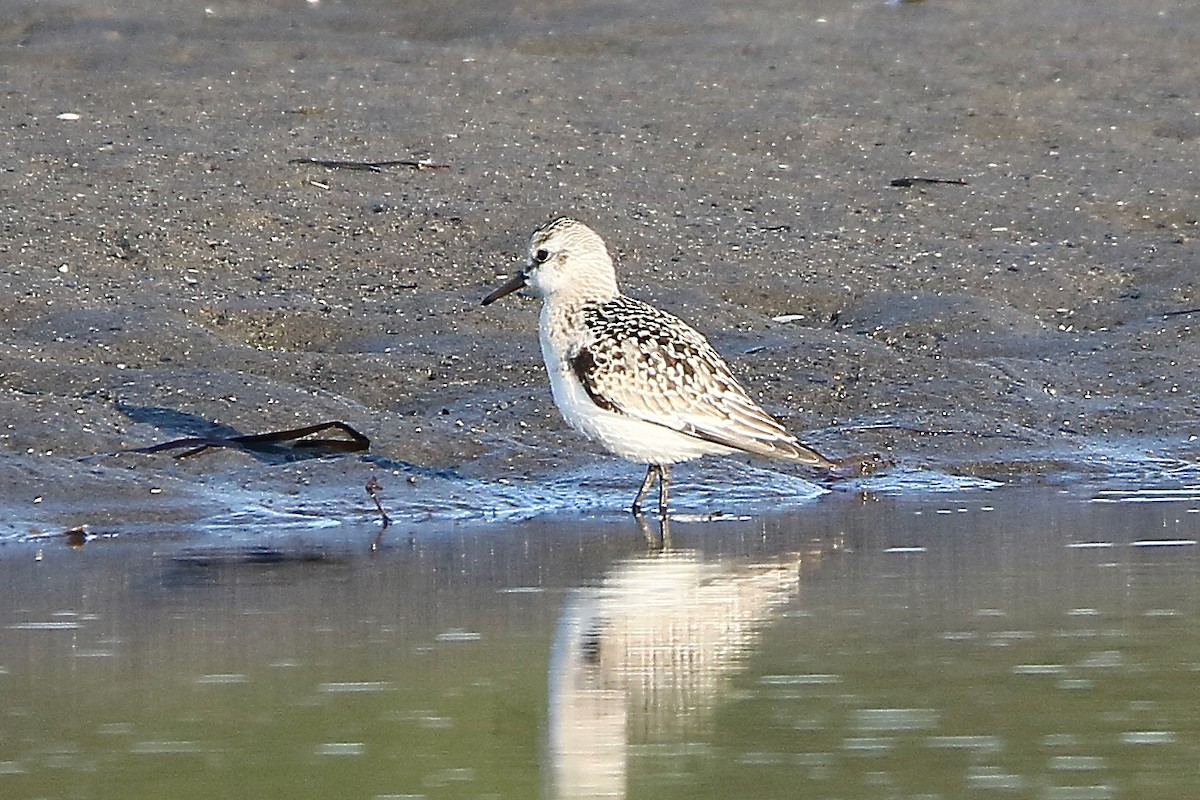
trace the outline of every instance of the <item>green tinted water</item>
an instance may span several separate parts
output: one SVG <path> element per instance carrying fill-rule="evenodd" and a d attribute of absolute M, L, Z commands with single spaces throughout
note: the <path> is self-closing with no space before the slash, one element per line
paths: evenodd
<path fill-rule="evenodd" d="M 651 553 L 633 522 L 617 517 L 394 535 L 372 555 L 368 529 L 276 537 L 258 530 L 235 540 L 133 536 L 96 539 L 79 550 L 53 539 L 0 546 L 0 796 L 7 798 L 248 797 L 434 798 L 531 797 L 1091 798 L 1200 796 L 1200 496 L 1002 491 L 904 499 L 827 498 L 782 517 L 674 525 L 671 552 Z M 265 540 L 272 549 L 247 556 L 242 546 Z"/>

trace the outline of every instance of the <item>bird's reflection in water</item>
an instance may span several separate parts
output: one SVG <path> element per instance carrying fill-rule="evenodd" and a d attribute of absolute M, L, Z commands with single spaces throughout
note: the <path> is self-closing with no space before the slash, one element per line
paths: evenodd
<path fill-rule="evenodd" d="M 761 628 L 799 589 L 801 569 L 819 560 L 822 551 L 786 554 L 763 563 L 706 559 L 695 551 L 663 549 L 646 556 L 616 563 L 598 587 L 577 590 L 571 595 L 559 623 L 552 652 L 549 687 L 548 794 L 553 798 L 625 797 L 629 742 L 663 741 L 684 733 L 716 705 L 727 679 L 754 645 Z"/>

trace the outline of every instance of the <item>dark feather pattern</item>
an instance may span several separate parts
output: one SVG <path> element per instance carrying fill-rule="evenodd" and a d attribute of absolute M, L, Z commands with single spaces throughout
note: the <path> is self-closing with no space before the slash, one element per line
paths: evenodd
<path fill-rule="evenodd" d="M 704 336 L 676 317 L 633 298 L 621 296 L 608 300 L 584 305 L 579 313 L 586 333 L 584 344 L 569 358 L 572 371 L 597 406 L 736 450 L 817 465 L 827 465 L 827 460 L 803 445 L 747 395 L 723 360 Z"/>

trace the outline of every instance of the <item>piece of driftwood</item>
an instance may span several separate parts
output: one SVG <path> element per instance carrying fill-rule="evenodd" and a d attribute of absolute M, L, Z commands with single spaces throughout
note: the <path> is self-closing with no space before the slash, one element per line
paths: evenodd
<path fill-rule="evenodd" d="M 300 428 L 228 437 L 189 437 L 126 451 L 137 453 L 155 453 L 186 448 L 184 452 L 175 454 L 175 458 L 180 459 L 196 455 L 212 448 L 230 448 L 261 455 L 315 457 L 339 453 L 360 452 L 369 450 L 370 439 L 341 421 L 330 421 Z M 314 434 L 336 429 L 350 438 L 328 437 L 314 438 Z"/>
<path fill-rule="evenodd" d="M 306 164 L 319 166 L 329 169 L 342 169 L 358 171 L 366 171 L 378 173 L 383 172 L 385 168 L 400 166 L 417 170 L 434 169 L 448 169 L 449 165 L 420 160 L 393 160 L 371 161 L 356 161 L 306 157 L 289 159 L 288 164 Z"/>
<path fill-rule="evenodd" d="M 895 179 L 890 182 L 890 186 L 905 188 L 917 185 L 940 184 L 960 185 L 964 186 L 968 184 L 966 180 L 956 178 L 950 179 L 923 177 L 904 177 Z"/>

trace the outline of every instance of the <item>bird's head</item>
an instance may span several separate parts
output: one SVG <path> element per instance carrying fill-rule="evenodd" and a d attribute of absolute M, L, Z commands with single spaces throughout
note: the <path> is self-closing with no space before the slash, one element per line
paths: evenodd
<path fill-rule="evenodd" d="M 533 294 L 544 299 L 580 296 L 590 299 L 607 299 L 618 294 L 614 266 L 602 239 L 587 226 L 571 218 L 559 217 L 537 229 L 530 238 L 525 266 L 509 280 L 484 298 L 482 304 L 486 306 L 511 293 L 526 288 Z"/>

